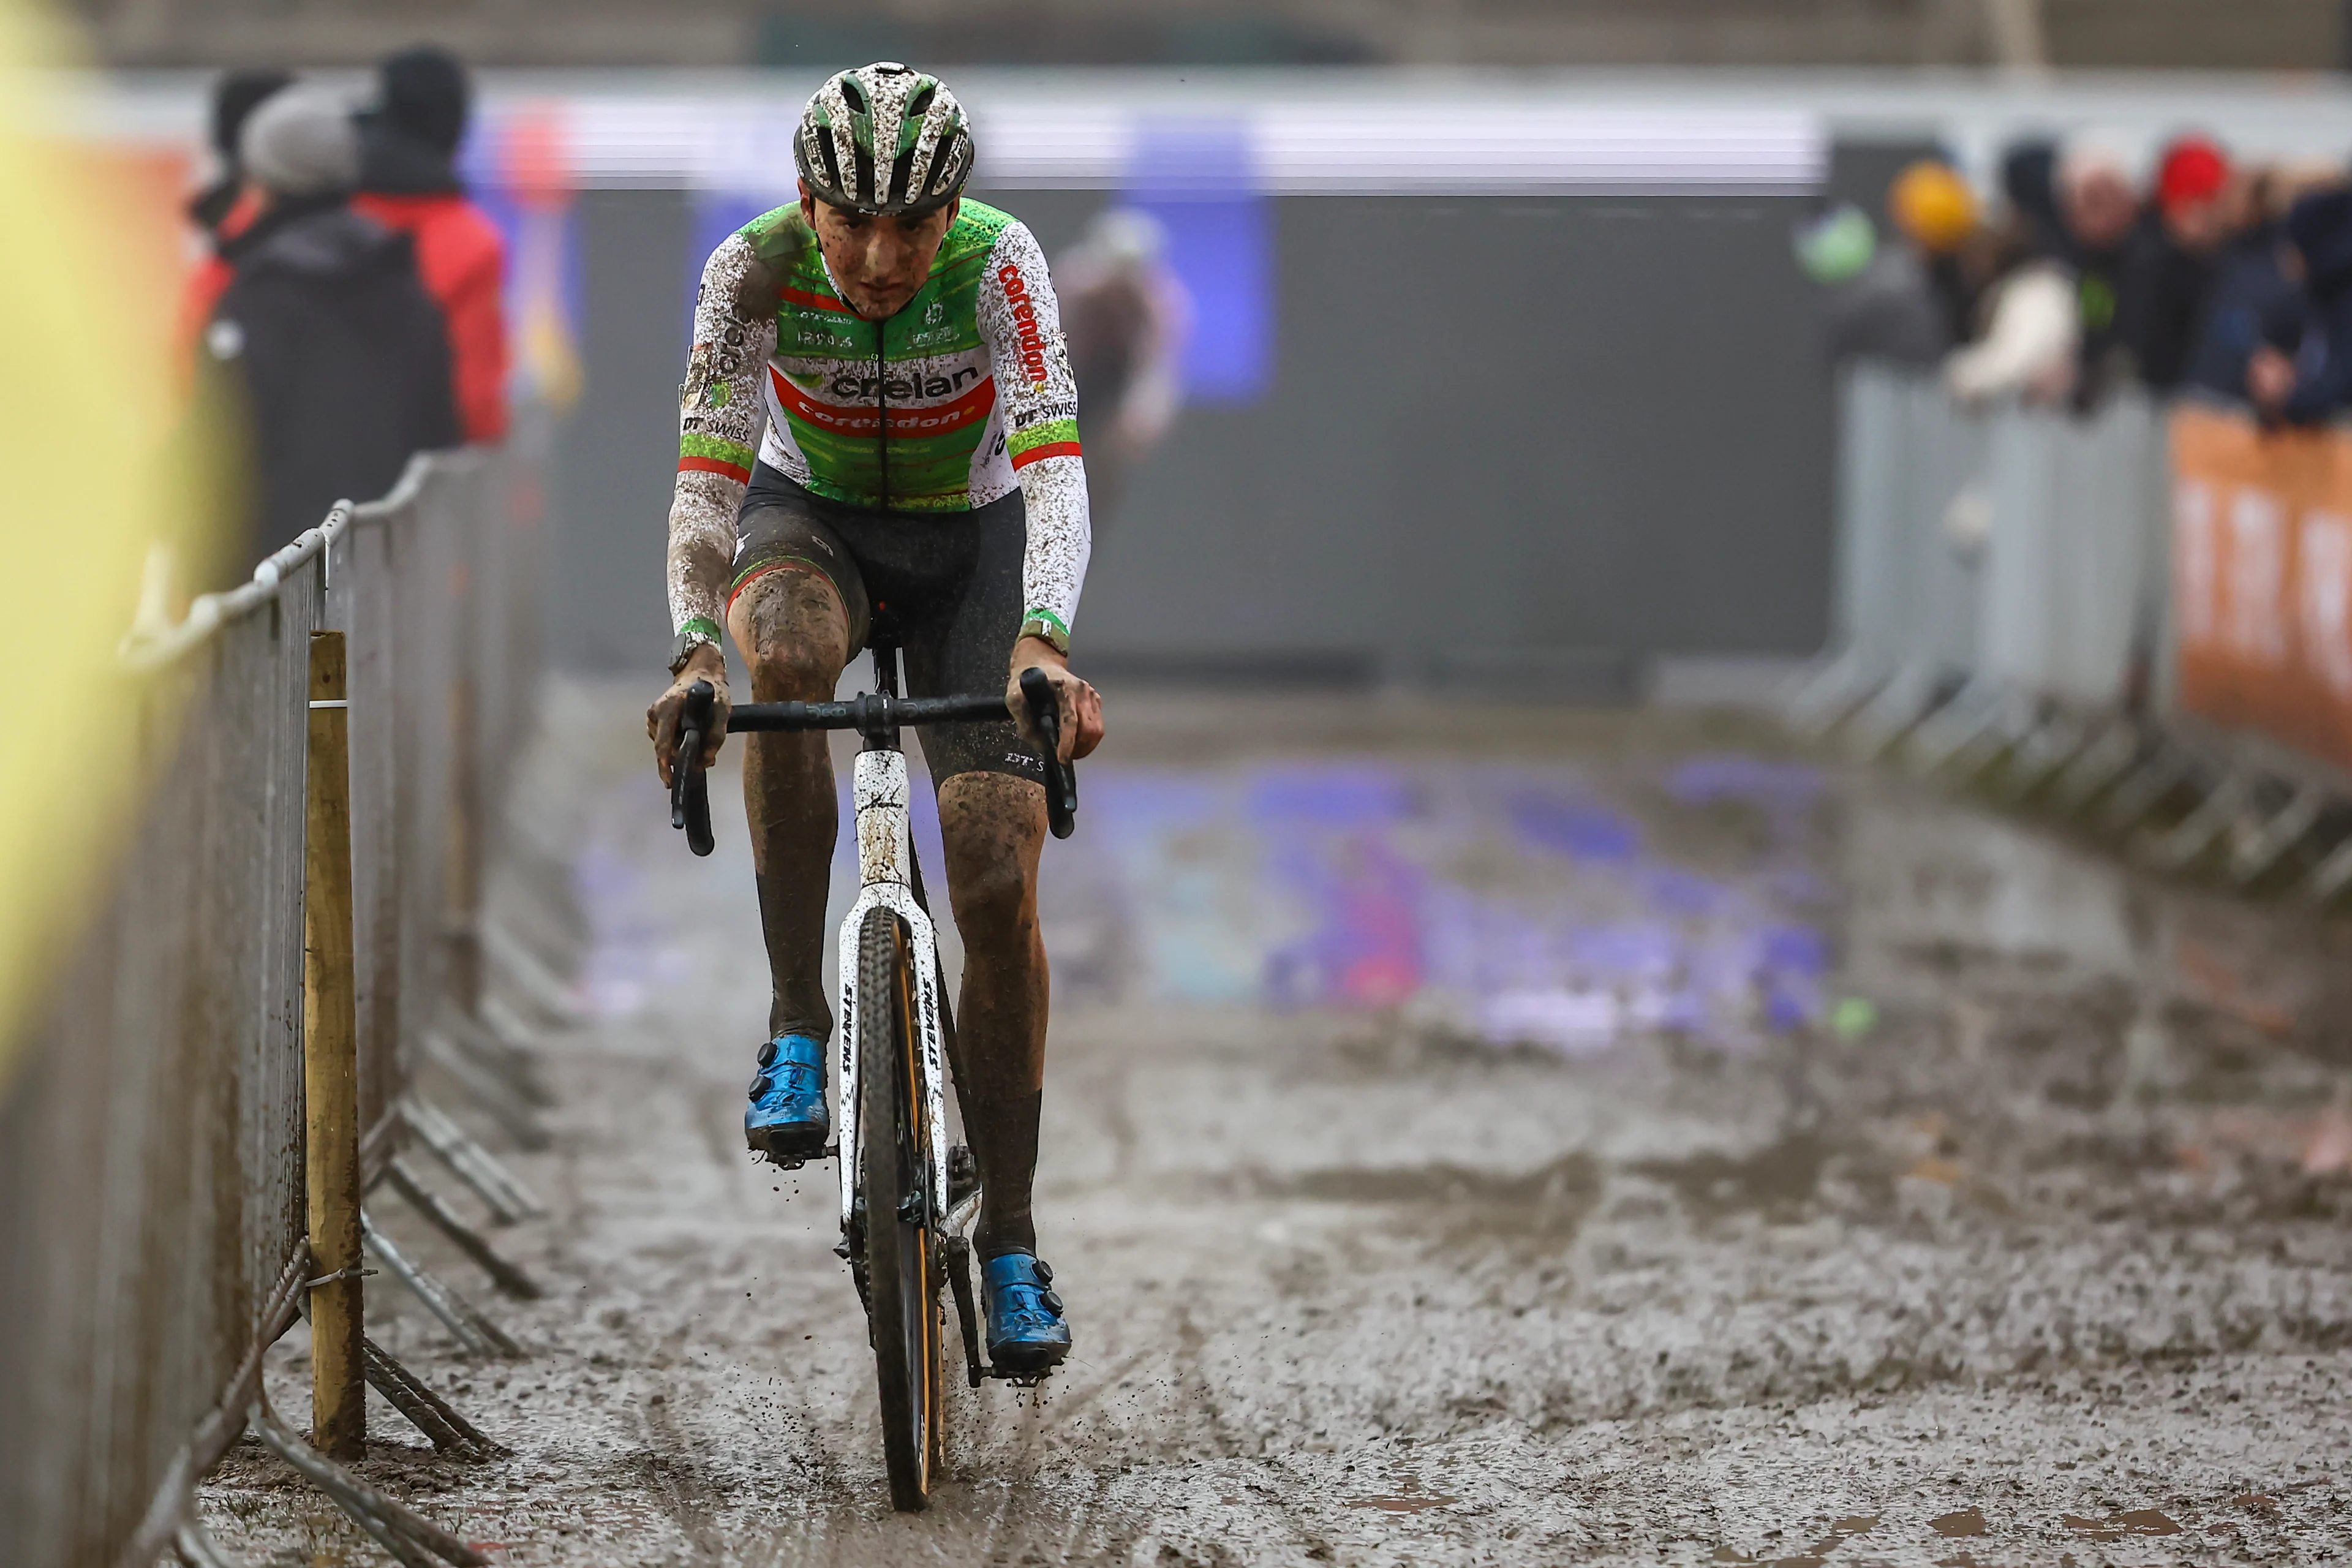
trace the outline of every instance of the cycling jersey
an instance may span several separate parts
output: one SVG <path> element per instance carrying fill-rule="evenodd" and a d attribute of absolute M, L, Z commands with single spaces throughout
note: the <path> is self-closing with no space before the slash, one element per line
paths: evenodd
<path fill-rule="evenodd" d="M 898 313 L 877 322 L 860 318 L 842 299 L 797 205 L 767 213 L 730 237 L 709 258 L 698 291 L 688 376 L 681 392 L 680 460 L 671 518 L 670 605 L 675 627 L 719 623 L 730 584 L 708 565 L 733 555 L 733 518 L 756 460 L 818 496 L 854 506 L 929 513 L 970 511 L 1020 490 L 1026 516 L 1022 629 L 1066 645 L 1089 552 L 1089 521 L 1073 380 L 1045 258 L 1024 225 L 969 198 L 946 234 L 925 285 Z"/>

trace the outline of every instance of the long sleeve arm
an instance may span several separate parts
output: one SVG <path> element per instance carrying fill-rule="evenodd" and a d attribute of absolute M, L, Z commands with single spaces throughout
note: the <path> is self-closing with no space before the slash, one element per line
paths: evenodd
<path fill-rule="evenodd" d="M 1015 222 L 1003 230 L 991 255 L 977 305 L 979 324 L 990 345 L 1003 415 L 1006 446 L 1025 505 L 1027 539 L 1024 565 L 1024 614 L 1021 630 L 1066 649 L 1090 552 L 1090 519 L 1077 422 L 1076 388 L 1045 256 L 1026 226 Z"/>
<path fill-rule="evenodd" d="M 2000 287 L 1984 338 L 1955 352 L 1945 361 L 1945 384 L 1957 397 L 1973 402 L 2042 390 L 2070 366 L 2079 340 L 2079 317 L 2071 280 L 2055 266 L 2034 263 L 2011 277 Z"/>
<path fill-rule="evenodd" d="M 715 641 L 723 626 L 735 545 L 734 519 L 753 467 L 765 416 L 758 379 L 774 347 L 773 292 L 765 267 L 740 234 L 719 245 L 706 265 L 698 294 L 688 375 L 681 390 L 679 461 L 668 521 L 667 597 L 674 631 L 706 630 Z"/>

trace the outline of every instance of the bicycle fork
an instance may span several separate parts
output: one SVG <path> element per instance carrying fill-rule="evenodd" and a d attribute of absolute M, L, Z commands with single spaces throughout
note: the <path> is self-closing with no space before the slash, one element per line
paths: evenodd
<path fill-rule="evenodd" d="M 910 978 L 928 1147 L 924 1151 L 925 1183 L 913 1196 L 923 1212 L 908 1217 L 930 1225 L 945 1218 L 949 1158 L 943 1138 L 945 1060 L 936 933 L 913 884 L 907 757 L 894 746 L 870 746 L 856 756 L 853 788 L 862 889 L 841 929 L 838 954 L 840 984 L 838 1041 L 840 1217 L 845 1240 L 856 1237 L 859 1138 L 857 1037 L 857 941 L 866 912 L 877 906 L 891 910 L 908 931 L 912 974 Z"/>

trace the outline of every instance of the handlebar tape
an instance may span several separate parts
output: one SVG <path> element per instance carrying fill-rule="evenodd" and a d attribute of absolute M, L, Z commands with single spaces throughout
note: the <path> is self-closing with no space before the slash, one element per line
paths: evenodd
<path fill-rule="evenodd" d="M 677 751 L 672 758 L 671 805 L 673 828 L 686 830 L 689 849 L 698 857 L 709 857 L 715 847 L 708 795 L 706 773 L 701 763 L 704 737 L 715 720 L 715 692 L 708 682 L 697 681 L 688 690 Z"/>
<path fill-rule="evenodd" d="M 1060 708 L 1054 683 L 1043 670 L 1033 666 L 1021 673 L 1020 689 L 1033 721 L 1044 742 L 1047 813 L 1050 831 L 1056 838 L 1067 838 L 1074 833 L 1076 805 L 1076 788 L 1074 764 L 1060 763 Z"/>

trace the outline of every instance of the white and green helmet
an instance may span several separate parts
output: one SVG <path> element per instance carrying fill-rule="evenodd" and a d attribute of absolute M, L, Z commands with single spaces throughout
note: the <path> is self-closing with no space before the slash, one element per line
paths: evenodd
<path fill-rule="evenodd" d="M 973 148 L 963 110 L 938 79 L 896 62 L 884 61 L 837 73 L 824 82 L 808 101 L 793 147 L 798 174 L 813 195 L 829 205 L 867 213 L 919 217 L 956 197 L 971 171 Z"/>

